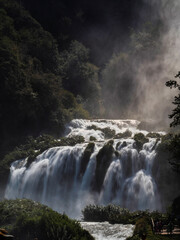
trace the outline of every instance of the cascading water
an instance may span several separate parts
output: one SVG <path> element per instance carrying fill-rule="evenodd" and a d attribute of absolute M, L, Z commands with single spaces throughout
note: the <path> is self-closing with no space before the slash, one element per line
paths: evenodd
<path fill-rule="evenodd" d="M 33 163 L 29 166 L 27 164 L 27 159 L 15 161 L 11 166 L 9 183 L 6 189 L 5 198 L 11 199 L 14 198 L 29 198 L 45 204 L 60 212 L 64 212 L 71 217 L 79 217 L 83 208 L 89 204 L 106 204 L 111 203 L 118 204 L 131 210 L 144 209 L 149 209 L 151 210 L 160 209 L 160 202 L 155 179 L 152 174 L 153 163 L 156 155 L 156 150 L 157 140 L 149 137 L 149 142 L 144 144 L 142 150 L 137 150 L 135 141 L 132 137 L 118 138 L 119 135 L 127 130 L 132 132 L 132 136 L 136 133 L 141 132 L 145 134 L 149 132 L 137 130 L 139 122 L 134 120 L 79 120 L 75 119 L 67 127 L 67 137 L 79 135 L 85 137 L 85 142 L 74 146 L 65 146 L 50 148 L 37 157 Z M 94 141 L 94 147 L 88 159 L 84 157 L 89 144 L 90 136 Z M 105 139 L 105 134 L 104 129 L 108 130 L 116 136 L 113 140 L 109 142 L 110 139 Z"/>

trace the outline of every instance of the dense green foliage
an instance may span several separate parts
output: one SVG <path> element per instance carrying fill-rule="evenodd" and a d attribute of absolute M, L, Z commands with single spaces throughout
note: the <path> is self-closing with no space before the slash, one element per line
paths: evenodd
<path fill-rule="evenodd" d="M 26 136 L 31 135 L 37 136 L 40 133 L 49 133 L 58 136 L 62 133 L 65 124 L 73 118 L 88 118 L 89 114 L 84 108 L 90 111 L 92 115 L 97 115 L 100 108 L 100 86 L 98 80 L 98 68 L 89 62 L 89 50 L 79 42 L 73 41 L 67 49 L 60 53 L 56 41 L 51 34 L 44 30 L 38 22 L 29 15 L 16 1 L 10 0 L 5 1 L 0 0 L 0 76 L 1 80 L 0 87 L 0 130 L 1 134 L 0 151 L 2 155 L 16 145 L 24 140 Z"/>
<path fill-rule="evenodd" d="M 84 107 L 89 110 L 90 113 L 94 116 L 98 115 L 102 106 L 101 101 L 101 96 L 100 90 L 101 90 L 98 78 L 98 68 L 94 65 L 89 62 L 89 51 L 87 48 L 77 41 L 72 41 L 68 49 L 63 51 L 60 55 L 61 71 L 60 72 L 63 77 L 63 82 L 62 80 L 63 87 L 71 92 L 76 96 L 78 101 L 83 104 Z"/>
<path fill-rule="evenodd" d="M 150 218 L 152 217 L 154 219 L 163 219 L 164 217 L 164 215 L 163 214 L 156 211 L 152 212 L 146 211 L 139 211 L 131 212 L 127 209 L 119 207 L 121 206 L 111 204 L 111 205 L 104 206 L 94 205 L 90 205 L 86 206 L 82 212 L 83 213 L 83 217 L 85 221 L 108 221 L 111 223 L 133 224 L 135 224 L 140 217 L 146 216 Z"/>
<path fill-rule="evenodd" d="M 131 224 L 135 224 L 135 227 L 134 232 L 132 237 L 127 238 L 127 240 L 137 240 L 144 239 L 141 237 L 146 236 L 146 240 L 166 240 L 170 239 L 177 240 L 179 239 L 179 236 L 167 236 L 157 235 L 153 233 L 152 224 L 152 218 L 153 220 L 154 221 L 161 221 L 166 225 L 172 217 L 172 213 L 173 214 L 175 223 L 178 224 L 178 220 L 174 217 L 178 216 L 178 214 L 174 214 L 174 211 L 170 210 L 170 211 L 164 214 L 161 213 L 156 211 L 152 212 L 146 211 L 139 211 L 131 212 L 127 209 L 121 208 L 120 206 L 112 205 L 103 206 L 93 205 L 88 205 L 90 206 L 86 206 L 84 210 L 82 211 L 83 215 L 85 221 L 109 221 L 110 223 Z M 176 202 L 176 209 L 179 208 L 179 198 L 177 198 L 174 202 L 172 206 L 172 210 L 174 204 L 174 207 Z"/>
<path fill-rule="evenodd" d="M 59 45 L 59 49 L 63 49 L 66 48 L 71 40 L 75 39 L 81 42 L 86 46 L 91 47 L 91 57 L 94 63 L 98 64 L 100 66 L 107 62 L 116 48 L 124 48 L 124 46 L 127 42 L 127 37 L 132 27 L 139 28 L 139 22 L 142 21 L 139 11 L 145 10 L 149 14 L 144 14 L 143 18 L 144 22 L 150 21 L 151 16 L 153 19 L 153 9 L 149 8 L 149 3 L 144 2 L 143 0 L 133 1 L 122 0 L 120 1 L 113 1 L 105 0 L 101 1 L 90 0 L 92 1 L 84 0 L 69 1 L 65 0 L 53 0 L 53 4 L 51 0 L 33 0 L 29 1 L 25 0 L 21 0 L 21 3 L 31 12 L 32 16 L 40 22 L 44 28 L 53 34 L 57 40 Z"/>
<path fill-rule="evenodd" d="M 171 88 L 169 89 L 176 88 L 178 91 L 178 95 L 174 97 L 174 99 L 173 103 L 176 107 L 175 108 L 172 112 L 173 113 L 168 116 L 172 119 L 173 119 L 172 124 L 171 122 L 170 126 L 173 127 L 180 125 L 180 92 L 179 94 L 180 88 L 180 84 L 175 80 L 170 80 L 166 82 L 166 86 L 169 87 Z M 176 78 L 180 78 L 180 72 L 174 77 Z"/>
<path fill-rule="evenodd" d="M 176 134 L 174 135 L 169 133 L 169 134 L 166 135 L 162 137 L 161 143 L 159 144 L 157 149 L 160 154 L 165 152 L 171 165 L 174 171 L 180 172 L 180 134 Z"/>
<path fill-rule="evenodd" d="M 134 218 L 133 218 L 128 210 L 114 205 L 101 206 L 95 205 L 87 205 L 82 212 L 83 214 L 83 219 L 86 221 L 108 221 L 112 223 L 121 223 L 125 224 L 130 223 L 135 223 L 136 213 L 134 216 Z"/>
<path fill-rule="evenodd" d="M 154 234 L 152 230 L 151 219 L 146 216 L 144 216 L 137 221 L 135 225 L 135 229 L 132 237 L 128 237 L 127 240 L 139 240 L 143 239 L 143 236 L 146 236 L 145 240 L 168 240 L 172 239 L 173 240 L 177 240 L 179 239 L 179 235 L 173 235 L 167 236 L 169 235 L 164 235 Z"/>
<path fill-rule="evenodd" d="M 161 144 L 159 149 L 160 151 L 163 150 L 167 152 L 168 152 L 169 157 L 169 161 L 175 171 L 180 172 L 180 134 L 173 134 L 175 135 L 169 134 L 163 139 L 162 140 L 162 144 Z M 174 88 L 178 90 L 178 94 L 174 97 L 173 105 L 174 103 L 175 107 L 172 112 L 169 116 L 173 121 L 171 122 L 170 127 L 179 127 L 180 125 L 180 92 L 179 94 L 180 88 L 180 84 L 175 80 L 170 80 L 166 82 L 166 86 L 169 87 L 170 87 L 170 89 Z M 180 72 L 178 72 L 178 74 L 174 77 L 176 78 L 180 78 Z"/>
<path fill-rule="evenodd" d="M 86 231 L 81 228 L 78 222 L 69 219 L 66 215 L 62 215 L 43 205 L 39 203 L 29 200 L 23 199 L 21 200 L 5 200 L 0 203 L 0 216 L 1 214 L 0 223 L 1 227 L 6 228 L 9 232 L 15 236 L 17 240 L 30 240 L 36 238 L 40 240 L 46 240 L 67 239 L 82 240 L 95 239 Z"/>
<path fill-rule="evenodd" d="M 151 67 L 151 62 L 155 60 L 160 53 L 162 49 L 162 45 L 160 39 L 160 35 L 163 31 L 163 27 L 161 22 L 156 22 L 150 23 L 148 22 L 143 25 L 139 31 L 133 30 L 129 35 L 130 43 L 127 50 L 118 52 L 111 57 L 102 71 L 102 80 L 103 84 L 102 86 L 103 100 L 105 104 L 107 110 L 106 115 L 109 117 L 116 117 L 121 116 L 121 118 L 133 118 L 134 116 L 140 118 L 147 117 L 151 118 L 152 117 L 148 111 L 145 116 L 142 116 L 144 105 L 146 90 L 145 88 L 148 88 L 149 83 L 145 84 L 141 80 L 143 77 L 147 79 L 151 82 L 150 91 L 153 89 L 153 82 L 154 80 L 152 72 L 157 72 L 155 67 L 159 68 L 159 65 Z"/>

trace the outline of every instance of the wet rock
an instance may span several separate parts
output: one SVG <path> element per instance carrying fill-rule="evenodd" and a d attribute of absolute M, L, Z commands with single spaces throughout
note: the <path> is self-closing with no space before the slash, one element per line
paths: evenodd
<path fill-rule="evenodd" d="M 147 134 L 146 137 L 155 138 L 160 138 L 161 136 L 159 133 L 151 132 Z"/>
<path fill-rule="evenodd" d="M 138 150 L 139 151 L 140 151 L 145 143 L 149 142 L 149 139 L 145 137 L 143 133 L 138 133 L 134 135 L 134 139 L 135 141 L 136 147 Z"/>
<path fill-rule="evenodd" d="M 89 162 L 91 154 L 93 153 L 95 144 L 92 142 L 88 144 L 84 152 L 81 160 L 80 173 L 80 177 L 81 177 L 83 176 Z"/>
<path fill-rule="evenodd" d="M 93 186 L 93 190 L 100 192 L 101 189 L 103 184 L 105 175 L 110 164 L 112 160 L 112 156 L 114 152 L 113 143 L 113 141 L 111 140 L 102 147 L 97 155 L 96 159 L 97 163 L 95 172 L 95 176 Z"/>
<path fill-rule="evenodd" d="M 98 139 L 94 138 L 96 137 L 90 136 L 89 140 L 92 141 L 96 141 Z"/>
<path fill-rule="evenodd" d="M 126 132 L 116 134 L 114 138 L 117 139 L 124 138 L 128 138 L 132 136 L 132 132 L 128 130 L 124 131 Z"/>

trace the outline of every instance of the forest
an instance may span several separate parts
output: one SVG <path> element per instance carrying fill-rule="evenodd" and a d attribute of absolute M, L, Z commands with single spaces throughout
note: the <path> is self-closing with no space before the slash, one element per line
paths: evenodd
<path fill-rule="evenodd" d="M 10 168 L 15 160 L 27 159 L 25 167 L 30 168 L 39 156 L 50 149 L 68 147 L 75 148 L 81 144 L 83 150 L 78 181 L 82 180 L 93 153 L 98 150 L 96 157 L 96 167 L 91 185 L 92 192 L 98 194 L 105 191 L 106 175 L 114 157 L 119 159 L 123 156 L 122 148 L 129 146 L 135 148 L 141 162 L 142 174 L 146 173 L 145 161 L 141 154 L 142 150 L 151 151 L 156 150 L 155 162 L 151 167 L 150 176 L 156 179 L 159 193 L 164 200 L 162 209 L 169 206 L 173 212 L 166 217 L 176 213 L 178 219 L 180 212 L 179 193 L 175 192 L 179 188 L 180 168 L 180 85 L 179 80 L 180 76 L 179 57 L 177 49 L 179 48 L 178 34 L 180 30 L 177 26 L 179 19 L 177 14 L 180 6 L 168 1 L 159 1 L 151 3 L 146 0 L 99 1 L 43 0 L 0 0 L 0 149 L 0 198 L 3 198 L 6 186 L 10 179 Z M 22 200 L 26 210 L 24 217 L 18 207 L 21 203 L 15 200 L 0 202 L 0 211 L 5 217 L 0 222 L 4 227 L 14 220 L 6 218 L 7 210 L 3 213 L 3 209 L 14 206 L 19 216 L 11 232 L 21 238 L 17 228 L 28 229 L 32 221 L 37 230 L 51 223 L 59 229 L 57 234 L 74 239 L 93 239 L 86 230 L 82 231 L 77 222 L 71 220 L 65 215 L 58 215 L 52 210 L 39 206 L 40 217 L 37 217 L 36 209 L 32 216 L 28 213 L 30 205 L 36 208 L 35 204 L 29 200 Z M 118 133 L 111 125 L 124 124 L 96 119 L 113 119 L 111 121 L 133 119 L 141 121 L 136 127 L 141 131 L 133 133 L 135 123 L 127 122 L 128 129 Z M 144 212 L 134 218 L 136 212 L 132 214 L 128 212 L 123 223 L 131 223 L 136 224 L 139 219 L 144 217 Z M 73 134 L 74 128 L 86 131 L 91 131 L 91 135 Z M 40 236 L 44 239 L 55 239 L 53 231 Z M 85 206 L 84 211 L 91 215 L 94 210 Z M 131 179 L 129 174 L 133 167 L 126 168 L 127 179 Z M 150 144 L 153 142 L 151 150 L 146 150 L 145 144 Z M 133 158 L 133 154 L 127 153 L 127 161 Z M 133 146 L 129 145 L 128 138 L 133 138 Z M 107 219 L 103 217 L 103 221 L 112 221 L 112 215 Z M 96 143 L 104 141 L 100 149 Z M 112 191 L 116 191 L 119 186 L 115 184 Z M 147 223 L 152 216 L 147 213 Z M 48 218 L 57 219 L 50 223 Z M 21 217 L 24 223 L 20 227 Z M 86 119 L 82 123 L 79 119 Z M 122 167 L 127 166 L 122 162 Z M 31 231 L 31 237 L 35 237 Z M 62 229 L 68 227 L 67 231 Z"/>

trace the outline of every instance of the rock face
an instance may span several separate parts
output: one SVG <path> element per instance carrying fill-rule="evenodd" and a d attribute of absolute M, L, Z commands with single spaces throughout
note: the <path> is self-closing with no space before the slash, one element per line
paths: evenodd
<path fill-rule="evenodd" d="M 145 143 L 149 142 L 149 139 L 145 137 L 143 133 L 138 133 L 134 135 L 135 144 L 137 149 L 140 151 Z"/>
<path fill-rule="evenodd" d="M 164 198 L 165 197 L 166 187 L 163 183 L 165 178 L 170 179 L 168 186 L 169 195 L 172 199 L 176 197 L 171 190 L 174 185 L 175 179 L 167 178 L 164 174 L 166 171 L 165 159 L 160 159 L 157 153 L 157 148 L 160 140 L 157 134 L 158 138 L 154 138 L 154 134 L 147 137 L 148 131 L 140 131 L 137 127 L 139 122 L 134 120 L 88 120 L 76 119 L 69 124 L 66 139 L 76 139 L 76 136 L 82 136 L 83 142 L 78 142 L 74 145 L 69 145 L 52 147 L 43 152 L 28 166 L 27 159 L 16 161 L 12 164 L 9 182 L 6 189 L 5 197 L 10 199 L 13 198 L 29 198 L 46 204 L 61 212 L 65 212 L 72 217 L 79 217 L 83 208 L 89 204 L 105 204 L 113 203 L 132 210 L 143 210 L 147 209 L 151 210 L 162 209 L 167 203 Z M 103 131 L 107 128 L 115 132 L 115 136 L 120 135 L 121 139 L 108 139 L 107 141 Z M 91 135 L 97 140 L 88 142 Z M 123 139 L 121 136 L 126 132 Z M 127 137 L 128 133 L 130 137 Z"/>
<path fill-rule="evenodd" d="M 94 150 L 95 144 L 92 142 L 90 142 L 87 146 L 83 154 L 81 162 L 80 171 L 80 175 L 81 179 L 84 174 L 90 159 L 90 157 Z"/>
<path fill-rule="evenodd" d="M 104 180 L 107 170 L 109 167 L 112 160 L 112 156 L 114 152 L 113 143 L 113 141 L 111 140 L 101 148 L 96 157 L 96 167 L 94 181 L 93 185 L 95 190 L 99 192 L 101 191 Z"/>

